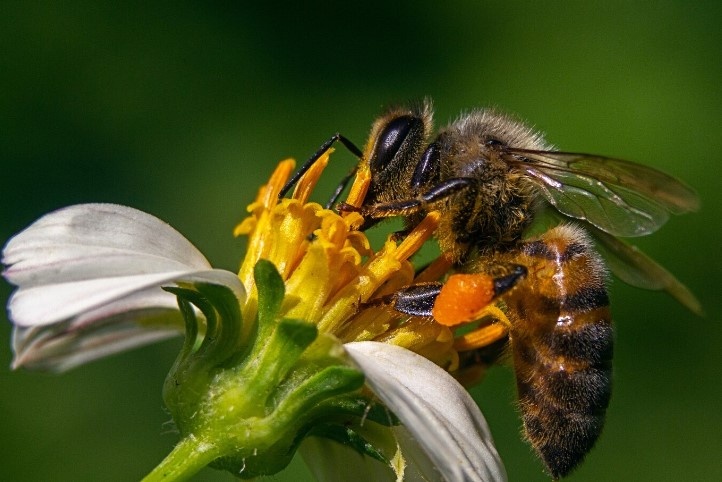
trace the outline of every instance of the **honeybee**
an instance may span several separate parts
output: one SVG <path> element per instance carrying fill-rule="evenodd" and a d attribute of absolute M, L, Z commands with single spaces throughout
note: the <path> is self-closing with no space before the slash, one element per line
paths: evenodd
<path fill-rule="evenodd" d="M 636 286 L 665 290 L 696 314 L 701 312 L 700 304 L 686 287 L 657 263 L 616 237 L 646 236 L 665 224 L 670 213 L 677 214 L 697 210 L 700 201 L 693 190 L 674 178 L 649 167 L 606 157 L 555 151 L 539 133 L 514 118 L 491 109 L 470 111 L 442 129 L 431 142 L 433 112 L 429 101 L 388 110 L 375 121 L 363 153 L 338 133 L 316 154 L 316 158 L 338 139 L 360 158 L 352 191 L 365 191 L 360 205 L 340 204 L 340 211 L 359 211 L 365 219 L 363 230 L 388 217 L 402 216 L 407 231 L 415 227 L 431 210 L 441 213 L 435 237 L 455 273 L 444 283 L 429 282 L 404 288 L 387 300 L 398 312 L 418 316 L 430 316 L 446 324 L 485 319 L 463 359 L 474 360 L 474 350 L 507 338 L 511 350 L 525 435 L 554 479 L 564 477 L 580 463 L 601 433 L 611 392 L 612 324 L 606 285 L 607 267 L 597 249 L 603 252 L 612 271 L 621 279 Z M 556 214 L 556 225 L 539 235 L 531 234 L 544 213 Z"/>

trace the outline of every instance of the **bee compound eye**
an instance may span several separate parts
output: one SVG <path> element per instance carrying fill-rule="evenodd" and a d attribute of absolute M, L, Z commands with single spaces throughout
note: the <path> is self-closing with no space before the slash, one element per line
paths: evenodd
<path fill-rule="evenodd" d="M 388 166 L 400 152 L 405 141 L 411 132 L 420 128 L 423 130 L 423 125 L 420 119 L 407 115 L 403 115 L 395 118 L 386 125 L 379 135 L 377 140 L 373 157 L 370 164 L 372 170 L 382 170 Z"/>
<path fill-rule="evenodd" d="M 426 186 L 430 186 L 438 182 L 441 168 L 440 161 L 440 148 L 438 143 L 434 142 L 428 146 L 422 155 L 420 160 L 416 166 L 411 181 L 411 189 L 418 190 Z"/>

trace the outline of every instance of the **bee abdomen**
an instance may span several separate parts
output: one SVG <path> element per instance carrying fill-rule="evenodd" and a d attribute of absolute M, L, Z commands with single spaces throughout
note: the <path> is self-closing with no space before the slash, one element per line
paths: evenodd
<path fill-rule="evenodd" d="M 520 404 L 526 435 L 554 478 L 564 477 L 581 462 L 601 433 L 611 393 L 611 367 L 613 336 L 608 297 L 605 285 L 605 271 L 600 257 L 595 253 L 583 232 L 567 225 L 550 230 L 538 240 L 526 244 L 519 259 L 530 269 L 530 277 L 505 301 L 516 319 L 511 334 Z"/>
<path fill-rule="evenodd" d="M 525 378 L 518 377 L 519 398 L 526 436 L 537 451 L 554 478 L 563 477 L 579 464 L 600 435 L 611 393 L 611 370 L 612 336 L 611 326 L 605 324 L 591 324 L 574 331 L 566 330 L 536 341 L 543 346 L 514 347 L 522 357 L 535 359 L 534 363 L 520 362 L 527 367 Z"/>

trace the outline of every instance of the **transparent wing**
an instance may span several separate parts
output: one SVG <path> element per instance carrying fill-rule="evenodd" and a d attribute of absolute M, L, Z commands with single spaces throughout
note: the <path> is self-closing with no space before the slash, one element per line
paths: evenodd
<path fill-rule="evenodd" d="M 670 213 L 679 214 L 699 209 L 699 200 L 695 191 L 680 181 L 655 169 L 622 160 L 584 154 L 503 148 L 505 160 L 527 173 L 549 203 L 565 215 L 588 222 L 600 229 L 615 236 L 630 237 L 647 235 L 655 231 L 667 221 Z"/>
<path fill-rule="evenodd" d="M 692 292 L 672 274 L 659 264 L 637 248 L 591 225 L 586 225 L 585 229 L 592 235 L 595 241 L 595 249 L 604 257 L 606 265 L 618 279 L 632 286 L 649 290 L 664 291 L 668 293 L 680 303 L 698 316 L 705 316 L 701 304 Z M 536 215 L 534 221 L 524 234 L 526 239 L 535 238 L 560 223 L 574 223 L 575 221 L 552 209 L 544 209 Z"/>
<path fill-rule="evenodd" d="M 606 260 L 609 267 L 616 276 L 623 281 L 633 286 L 647 289 L 664 291 L 668 293 L 684 306 L 694 313 L 700 316 L 704 315 L 703 309 L 700 302 L 690 290 L 671 273 L 637 248 L 601 230 L 590 227 L 589 230 L 597 242 L 596 247 Z"/>

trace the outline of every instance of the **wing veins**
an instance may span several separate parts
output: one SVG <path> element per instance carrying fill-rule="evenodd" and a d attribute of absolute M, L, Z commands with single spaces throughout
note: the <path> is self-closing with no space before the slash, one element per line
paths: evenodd
<path fill-rule="evenodd" d="M 511 155 L 511 159 L 506 160 L 517 166 L 533 165 L 554 179 L 557 173 L 567 173 L 574 176 L 587 176 L 606 184 L 615 185 L 634 192 L 638 195 L 656 203 L 675 214 L 696 210 L 699 206 L 699 199 L 694 190 L 675 178 L 653 168 L 622 160 L 600 156 L 556 151 L 540 151 L 510 148 L 505 148 L 505 153 Z"/>

